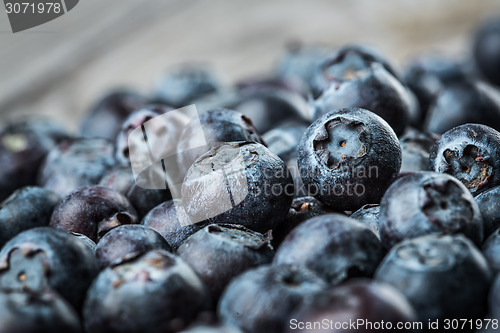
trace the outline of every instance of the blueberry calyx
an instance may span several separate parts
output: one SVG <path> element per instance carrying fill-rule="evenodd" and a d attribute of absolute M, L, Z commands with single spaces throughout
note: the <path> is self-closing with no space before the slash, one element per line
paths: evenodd
<path fill-rule="evenodd" d="M 316 135 L 313 143 L 314 149 L 319 160 L 325 164 L 331 169 L 339 168 L 343 164 L 361 157 L 367 153 L 368 149 L 367 144 L 368 134 L 365 129 L 363 123 L 355 120 L 349 120 L 345 118 L 338 117 L 333 119 L 325 124 Z"/>
<path fill-rule="evenodd" d="M 491 177 L 492 173 L 492 168 L 489 162 L 489 158 L 484 156 L 483 155 L 478 147 L 474 145 L 468 145 L 464 148 L 462 154 L 455 150 L 446 149 L 443 153 L 444 158 L 447 164 L 447 168 L 446 172 L 453 171 L 452 174 L 457 175 L 459 180 L 469 189 L 474 189 L 477 191 L 486 185 Z"/>

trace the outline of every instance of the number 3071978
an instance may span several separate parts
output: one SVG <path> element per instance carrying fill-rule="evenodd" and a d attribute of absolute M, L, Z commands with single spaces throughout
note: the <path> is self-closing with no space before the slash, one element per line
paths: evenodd
<path fill-rule="evenodd" d="M 47 13 L 45 14 L 52 13 L 57 13 L 55 14 L 61 13 L 62 8 L 60 3 L 56 3 L 48 2 L 44 3 L 42 2 L 38 3 L 25 2 L 21 3 L 7 3 L 5 4 L 7 15 L 12 13 L 17 14 L 31 14 L 40 13 L 38 14 Z"/>

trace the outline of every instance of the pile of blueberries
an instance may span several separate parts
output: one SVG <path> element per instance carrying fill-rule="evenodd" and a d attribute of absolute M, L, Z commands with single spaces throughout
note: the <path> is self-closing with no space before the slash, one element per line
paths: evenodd
<path fill-rule="evenodd" d="M 228 88 L 207 67 L 185 64 L 167 73 L 151 98 L 131 91 L 114 91 L 101 98 L 86 115 L 78 135 L 71 135 L 51 121 L 34 117 L 10 122 L 0 130 L 0 327 L 0 332 L 157 332 L 226 333 L 443 331 L 447 329 L 475 332 L 500 331 L 500 167 L 500 20 L 487 21 L 475 34 L 470 59 L 458 62 L 435 55 L 419 57 L 402 74 L 384 57 L 368 47 L 351 45 L 339 48 L 293 45 L 270 77 L 245 80 Z M 166 162 L 184 176 L 180 190 L 146 188 L 137 183 L 131 165 L 129 135 L 155 118 L 190 104 L 196 104 L 206 143 L 199 146 L 195 125 L 181 126 L 174 122 L 154 133 L 184 153 Z M 231 199 L 225 208 L 223 198 Z"/>

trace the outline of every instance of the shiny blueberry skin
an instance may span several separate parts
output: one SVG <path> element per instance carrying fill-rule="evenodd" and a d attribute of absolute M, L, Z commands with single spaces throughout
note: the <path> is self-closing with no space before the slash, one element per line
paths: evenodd
<path fill-rule="evenodd" d="M 456 179 L 446 174 L 431 172 L 420 172 L 404 176 L 391 185 L 381 201 L 379 223 L 381 239 L 385 247 L 389 248 L 402 240 L 434 233 L 456 234 L 462 233 L 478 245 L 483 241 L 483 229 L 482 218 L 477 204 L 467 189 Z"/>
<path fill-rule="evenodd" d="M 0 287 L 7 290 L 41 292 L 48 290 L 56 291 L 78 310 L 81 306 L 87 289 L 98 271 L 98 265 L 93 253 L 84 242 L 66 232 L 48 227 L 39 227 L 21 233 L 6 243 L 0 252 Z"/>
<path fill-rule="evenodd" d="M 298 153 L 298 165 L 304 185 L 312 196 L 338 210 L 355 210 L 368 203 L 374 204 L 379 202 L 386 189 L 394 180 L 398 174 L 401 166 L 401 149 L 395 133 L 384 120 L 372 112 L 362 109 L 351 108 L 334 111 L 327 114 L 316 120 L 308 129 L 302 138 Z"/>
<path fill-rule="evenodd" d="M 367 109 L 377 114 L 387 121 L 398 135 L 402 134 L 409 123 L 411 115 L 418 112 L 415 96 L 388 69 L 388 65 L 378 61 L 371 55 L 361 50 L 347 48 L 342 50 L 332 59 L 324 63 L 318 72 L 317 80 L 321 89 L 315 92 L 316 99 L 313 104 L 314 112 L 313 118 L 316 119 L 336 109 L 353 107 Z"/>
<path fill-rule="evenodd" d="M 151 228 L 140 225 L 122 225 L 113 229 L 104 235 L 99 241 L 95 250 L 95 255 L 101 269 L 121 262 L 131 256 L 141 255 L 152 250 L 159 249 L 171 252 L 170 246 L 162 236 Z"/>
<path fill-rule="evenodd" d="M 66 301 L 56 293 L 52 292 L 35 293 L 27 291 L 23 292 L 15 291 L 0 291 L 0 323 L 2 333 L 41 333 L 54 332 L 83 333 L 78 315 Z"/>
<path fill-rule="evenodd" d="M 299 43 L 291 43 L 287 48 L 285 53 L 280 60 L 277 67 L 277 73 L 278 77 L 282 78 L 300 87 L 304 94 L 309 94 L 313 86 L 313 79 L 317 68 L 327 59 L 331 56 L 332 50 L 328 47 L 320 45 L 303 45 Z"/>
<path fill-rule="evenodd" d="M 299 266 L 281 265 L 283 266 L 262 266 L 244 273 L 233 280 L 223 294 L 219 303 L 218 310 L 219 316 L 224 323 L 240 328 L 243 332 L 252 333 L 280 333 L 286 328 L 289 315 L 302 304 L 311 300 L 324 290 L 326 286 L 324 282 L 314 274 L 308 270 Z"/>
<path fill-rule="evenodd" d="M 462 235 L 427 235 L 404 241 L 392 248 L 379 267 L 375 275 L 376 280 L 391 284 L 403 293 L 414 307 L 421 321 L 440 319 L 464 318 L 471 319 L 481 318 L 485 313 L 488 290 L 493 275 L 485 259 L 471 241 Z"/>
<path fill-rule="evenodd" d="M 477 123 L 487 125 L 500 131 L 500 103 L 498 102 L 500 94 L 484 83 L 480 84 L 476 82 L 464 81 L 460 81 L 456 83 L 448 85 L 439 93 L 430 106 L 424 124 L 424 129 L 428 132 L 441 134 L 457 126 L 468 123 Z"/>
<path fill-rule="evenodd" d="M 284 162 L 261 144 L 252 142 L 235 142 L 224 144 L 212 149 L 200 157 L 189 170 L 182 186 L 182 197 L 186 212 L 194 222 L 208 220 L 212 223 L 232 223 L 236 221 L 247 228 L 260 232 L 265 232 L 278 226 L 284 219 L 290 207 L 294 193 L 293 180 Z"/>
<path fill-rule="evenodd" d="M 500 229 L 496 229 L 493 233 L 492 232 L 482 245 L 481 250 L 484 256 L 488 262 L 492 271 L 497 275 L 500 271 Z"/>
<path fill-rule="evenodd" d="M 8 123 L 0 130 L 0 200 L 4 200 L 15 190 L 24 186 L 36 184 L 37 173 L 47 153 L 60 141 L 68 137 L 67 133 L 60 127 L 47 119 L 38 118 L 34 117 L 29 119 L 22 119 Z"/>
<path fill-rule="evenodd" d="M 112 143 L 103 139 L 72 139 L 61 142 L 48 153 L 39 171 L 37 182 L 40 185 L 62 196 L 66 195 L 79 187 L 88 185 L 97 184 L 107 170 L 111 168 L 115 163 L 113 152 L 114 148 Z"/>
<path fill-rule="evenodd" d="M 317 98 L 333 83 L 337 83 L 343 80 L 355 80 L 364 76 L 371 65 L 378 62 L 386 71 L 399 80 L 399 75 L 394 68 L 385 57 L 379 54 L 377 50 L 360 45 L 353 44 L 342 47 L 331 55 L 315 68 L 313 83 L 313 96 Z"/>
<path fill-rule="evenodd" d="M 37 227 L 48 226 L 53 209 L 59 203 L 60 199 L 55 193 L 40 187 L 29 186 L 17 190 L 10 196 L 0 204 L 0 247 L 2 247 L 7 241 L 23 231 Z"/>
<path fill-rule="evenodd" d="M 464 64 L 452 59 L 448 59 L 440 55 L 436 55 L 432 54 L 419 57 L 413 60 L 407 67 L 403 76 L 405 84 L 413 91 L 419 102 L 421 113 L 420 117 L 414 120 L 411 125 L 417 128 L 421 128 L 427 112 L 432 102 L 447 85 L 466 80 L 468 74 Z"/>
<path fill-rule="evenodd" d="M 434 144 L 437 138 L 432 135 L 414 130 L 407 130 L 407 132 L 399 139 L 402 151 L 402 164 L 400 172 L 409 172 L 428 171 L 429 167 L 429 159 L 430 151 Z"/>
<path fill-rule="evenodd" d="M 219 79 L 211 69 L 205 65 L 192 63 L 190 64 L 183 64 L 170 68 L 158 82 L 154 99 L 157 101 L 170 105 L 175 108 L 180 108 L 189 105 L 196 99 L 217 91 L 222 87 Z"/>
<path fill-rule="evenodd" d="M 292 325 L 294 318 L 297 322 L 308 323 L 320 322 L 326 318 L 334 323 L 343 322 L 349 319 L 355 321 L 362 319 L 368 322 L 383 322 L 387 325 L 392 324 L 392 327 L 396 327 L 400 323 L 408 323 L 415 322 L 417 319 L 415 311 L 403 294 L 389 284 L 377 282 L 372 280 L 359 278 L 353 279 L 331 289 L 320 295 L 311 302 L 304 305 L 297 311 L 291 315 L 290 322 Z M 298 329 L 290 325 L 289 329 L 285 332 L 319 332 L 322 330 L 307 329 L 309 328 Z M 374 332 L 381 332 L 382 330 L 368 327 L 358 328 L 363 332 L 369 333 Z M 345 332 L 350 330 L 335 329 L 334 324 L 327 332 Z M 406 330 L 402 329 L 397 332 L 415 332 L 410 329 Z"/>
<path fill-rule="evenodd" d="M 367 204 L 362 207 L 350 215 L 349 218 L 361 223 L 367 227 L 376 235 L 379 240 L 380 238 L 380 217 L 379 219 L 380 213 L 380 204 Z"/>
<path fill-rule="evenodd" d="M 496 186 L 492 188 L 481 193 L 475 197 L 475 199 L 479 207 L 481 214 L 483 218 L 484 232 L 485 236 L 487 236 L 500 227 L 500 186 Z"/>
<path fill-rule="evenodd" d="M 431 151 L 429 161 L 429 168 L 433 171 L 450 174 L 461 181 L 470 191 L 475 196 L 484 191 L 495 186 L 500 185 L 500 133 L 492 128 L 481 124 L 464 124 L 451 129 L 442 135 L 436 142 Z"/>
<path fill-rule="evenodd" d="M 281 244 L 286 236 L 296 227 L 305 221 L 311 218 L 322 215 L 336 212 L 313 197 L 309 196 L 304 196 L 302 197 L 297 197 L 293 199 L 292 204 L 284 221 L 280 224 L 278 228 L 274 229 L 272 235 L 273 236 L 272 243 L 273 247 L 276 248 Z"/>
<path fill-rule="evenodd" d="M 50 226 L 56 228 L 72 232 L 80 233 L 95 241 L 101 238 L 105 233 L 118 226 L 125 224 L 134 224 L 138 222 L 137 215 L 135 210 L 127 199 L 119 193 L 110 188 L 94 185 L 79 188 L 69 194 L 55 207 L 50 220 Z"/>
<path fill-rule="evenodd" d="M 187 238 L 179 248 L 177 254 L 183 259 L 196 271 L 212 294 L 212 299 L 216 301 L 228 283 L 236 276 L 251 268 L 270 263 L 274 254 L 274 251 L 270 243 L 270 235 L 264 235 L 250 230 L 238 225 L 217 225 L 213 224 L 206 227 Z"/>
<path fill-rule="evenodd" d="M 181 258 L 163 250 L 154 250 L 140 256 L 126 260 L 119 264 L 103 270 L 94 281 L 89 289 L 85 302 L 83 314 L 85 327 L 88 332 L 138 332 L 165 333 L 176 332 L 184 328 L 202 310 L 206 308 L 208 302 L 206 289 L 199 277 Z"/>
<path fill-rule="evenodd" d="M 142 221 L 142 224 L 153 229 L 163 236 L 174 252 L 176 251 L 185 239 L 199 230 L 210 224 L 208 221 L 203 221 L 196 223 L 192 223 L 185 211 L 181 200 L 177 199 L 173 199 L 165 202 L 155 207 L 146 215 Z"/>
<path fill-rule="evenodd" d="M 365 276 L 371 276 L 374 272 L 385 253 L 380 242 L 372 231 L 360 223 L 339 214 L 328 214 L 312 218 L 302 223 L 288 234 L 276 252 L 273 262 L 274 265 L 291 264 L 303 265 L 317 274 L 330 284 L 334 285 L 350 277 Z"/>
<path fill-rule="evenodd" d="M 179 153 L 178 161 L 180 170 L 185 174 L 194 161 L 213 147 L 220 145 L 221 143 L 237 141 L 246 141 L 264 144 L 264 142 L 252 123 L 251 119 L 236 111 L 227 109 L 213 109 L 207 111 L 199 116 L 199 119 L 192 120 L 183 130 L 178 142 L 177 149 Z M 200 146 L 203 142 L 207 143 Z"/>
<path fill-rule="evenodd" d="M 263 134 L 263 138 L 269 150 L 284 160 L 285 160 L 290 156 L 297 155 L 297 147 L 303 134 L 307 129 L 308 126 L 306 122 L 288 122 Z"/>
<path fill-rule="evenodd" d="M 476 33 L 474 38 L 473 49 L 473 56 L 477 67 L 482 75 L 493 84 L 500 86 L 500 18 L 498 17 L 483 23 Z"/>
<path fill-rule="evenodd" d="M 120 193 L 126 197 L 134 207 L 137 212 L 138 218 L 141 219 L 152 209 L 158 205 L 172 198 L 170 190 L 166 189 L 149 189 L 141 187 L 135 181 L 132 169 L 129 165 L 120 165 L 109 170 L 100 180 L 99 185 L 110 188 Z"/>
<path fill-rule="evenodd" d="M 497 274 L 496 278 L 495 278 L 490 290 L 489 297 L 489 307 L 492 318 L 500 318 L 500 275 Z"/>
<path fill-rule="evenodd" d="M 115 140 L 123 122 L 131 113 L 143 106 L 147 102 L 144 98 L 135 92 L 127 90 L 116 90 L 108 93 L 99 99 L 91 109 L 86 114 L 81 126 L 80 132 L 83 137 L 90 138 L 101 138 L 109 140 Z"/>

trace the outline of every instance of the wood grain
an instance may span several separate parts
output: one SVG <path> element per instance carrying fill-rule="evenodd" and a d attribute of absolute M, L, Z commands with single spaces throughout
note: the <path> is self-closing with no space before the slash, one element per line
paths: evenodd
<path fill-rule="evenodd" d="M 285 44 L 292 40 L 336 46 L 356 42 L 371 44 L 390 56 L 397 64 L 402 65 L 414 56 L 426 52 L 442 52 L 454 57 L 467 57 L 471 34 L 478 22 L 491 15 L 500 13 L 500 2 L 495 0 L 472 1 L 446 0 L 442 1 L 420 0 L 359 1 L 325 0 L 304 1 L 294 0 L 253 1 L 235 0 L 231 1 L 171 0 L 82 0 L 76 8 L 60 18 L 38 28 L 16 34 L 9 33 L 6 14 L 0 10 L 0 114 L 2 119 L 28 114 L 42 114 L 56 117 L 72 130 L 77 130 L 80 117 L 97 98 L 109 89 L 119 86 L 130 86 L 148 94 L 161 72 L 173 64 L 190 61 L 211 63 L 229 83 L 237 79 L 269 72 L 282 52 Z"/>

